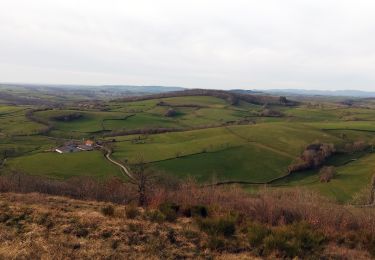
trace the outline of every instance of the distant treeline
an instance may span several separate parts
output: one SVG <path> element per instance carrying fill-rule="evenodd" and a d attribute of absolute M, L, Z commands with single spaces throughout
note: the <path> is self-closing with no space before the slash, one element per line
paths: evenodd
<path fill-rule="evenodd" d="M 53 117 L 52 118 L 53 120 L 60 121 L 68 122 L 73 121 L 79 119 L 83 117 L 83 114 L 79 113 L 71 113 L 67 114 L 61 115 Z"/>
<path fill-rule="evenodd" d="M 149 95 L 132 97 L 126 97 L 117 100 L 129 102 L 163 98 L 177 97 L 190 96 L 210 96 L 215 97 L 226 100 L 228 102 L 233 105 L 237 105 L 241 100 L 254 104 L 262 105 L 267 104 L 276 104 L 280 105 L 293 106 L 297 104 L 297 102 L 288 100 L 284 97 L 280 97 L 261 95 L 244 94 L 219 90 L 195 89 L 179 91 L 172 92 Z"/>

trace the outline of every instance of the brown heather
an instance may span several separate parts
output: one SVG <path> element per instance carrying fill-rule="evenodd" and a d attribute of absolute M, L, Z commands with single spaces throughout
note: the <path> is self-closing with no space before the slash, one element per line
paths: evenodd
<path fill-rule="evenodd" d="M 336 259 L 371 259 L 370 254 L 375 255 L 375 209 L 370 207 L 356 207 L 348 205 L 340 205 L 319 196 L 313 192 L 301 189 L 261 189 L 255 194 L 246 193 L 240 186 L 202 186 L 193 181 L 154 184 L 148 189 L 147 206 L 138 209 L 134 204 L 138 201 L 136 188 L 129 184 L 125 184 L 118 180 L 110 180 L 106 182 L 98 182 L 88 179 L 74 179 L 64 182 L 50 180 L 18 174 L 0 177 L 0 259 L 167 259 L 186 258 L 197 259 L 216 258 L 221 259 L 284 258 L 301 257 Z M 208 217 L 186 215 L 187 209 L 208 209 Z M 176 214 L 176 218 L 167 218 L 171 213 Z M 136 210 L 138 214 L 128 214 Z M 250 241 L 259 241 L 256 245 Z M 297 241 L 293 246 L 290 241 Z"/>

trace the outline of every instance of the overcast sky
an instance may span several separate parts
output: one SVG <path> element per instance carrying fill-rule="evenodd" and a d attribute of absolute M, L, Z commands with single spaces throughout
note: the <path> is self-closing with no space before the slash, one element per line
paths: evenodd
<path fill-rule="evenodd" d="M 188 0 L 18 0 L 0 0 L 0 82 L 94 84 L 162 85 L 201 88 L 230 88 L 264 89 L 268 88 L 347 89 L 375 90 L 375 0 L 367 0 Z"/>

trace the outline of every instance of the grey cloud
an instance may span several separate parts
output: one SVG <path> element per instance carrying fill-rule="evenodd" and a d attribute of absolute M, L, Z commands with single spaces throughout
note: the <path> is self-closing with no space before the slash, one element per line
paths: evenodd
<path fill-rule="evenodd" d="M 150 84 L 213 88 L 273 88 L 358 89 L 375 90 L 374 82 L 375 56 L 375 20 L 373 13 L 375 2 L 368 0 L 355 1 L 351 0 L 238 0 L 234 1 L 190 0 L 129 1 L 125 0 L 61 0 L 0 0 L 0 81 L 7 82 L 69 83 L 94 84 Z"/>

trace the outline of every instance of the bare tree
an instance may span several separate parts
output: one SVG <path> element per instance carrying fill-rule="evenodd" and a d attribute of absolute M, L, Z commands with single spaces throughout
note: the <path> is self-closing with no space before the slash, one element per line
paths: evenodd
<path fill-rule="evenodd" d="M 147 167 L 147 165 L 144 160 L 142 156 L 139 156 L 138 160 L 137 158 L 137 162 L 132 168 L 132 174 L 133 178 L 130 182 L 135 185 L 137 186 L 138 196 L 138 205 L 142 207 L 147 205 L 147 204 L 149 197 L 149 193 L 151 193 L 154 184 L 156 179 L 156 175 L 154 171 Z"/>
<path fill-rule="evenodd" d="M 374 203 L 375 205 L 375 174 L 372 176 L 370 190 L 370 194 L 369 203 L 373 205 Z"/>

